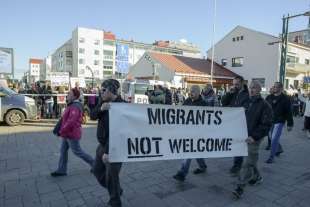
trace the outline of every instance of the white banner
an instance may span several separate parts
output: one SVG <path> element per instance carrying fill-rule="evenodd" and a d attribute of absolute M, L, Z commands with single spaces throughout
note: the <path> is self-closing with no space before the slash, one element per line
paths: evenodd
<path fill-rule="evenodd" d="M 192 158 L 212 158 L 242 156 L 247 156 L 247 145 L 245 141 L 247 137 L 247 128 L 244 110 L 243 108 L 211 107 L 178 106 L 162 105 L 149 105 L 118 103 L 112 103 L 109 112 L 109 122 L 110 126 L 109 135 L 109 158 L 111 162 L 122 162 L 141 161 L 162 160 Z"/>
<path fill-rule="evenodd" d="M 61 86 L 65 86 L 69 87 L 69 73 L 65 72 L 51 72 L 50 75 L 51 81 L 51 85 L 52 87 Z"/>

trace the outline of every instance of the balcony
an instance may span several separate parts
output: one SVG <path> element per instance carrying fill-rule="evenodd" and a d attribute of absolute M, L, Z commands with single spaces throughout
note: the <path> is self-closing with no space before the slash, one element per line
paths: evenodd
<path fill-rule="evenodd" d="M 297 63 L 287 63 L 286 68 L 287 66 L 287 72 L 294 73 L 296 73 L 300 74 L 301 73 L 305 73 L 310 72 L 310 65 Z"/>

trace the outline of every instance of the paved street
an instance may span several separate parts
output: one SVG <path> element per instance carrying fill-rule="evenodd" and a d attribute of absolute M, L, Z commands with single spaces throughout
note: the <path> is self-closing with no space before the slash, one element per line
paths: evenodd
<path fill-rule="evenodd" d="M 302 131 L 302 118 L 296 120 L 296 125 L 293 132 L 284 134 L 282 141 L 285 152 L 274 164 L 270 165 L 263 163 L 269 153 L 262 148 L 259 162 L 264 181 L 261 185 L 253 187 L 247 187 L 243 199 L 238 201 L 233 200 L 231 194 L 236 182 L 236 178 L 232 178 L 228 173 L 232 163 L 232 158 L 220 159 L 207 159 L 208 173 L 201 175 L 189 175 L 184 183 L 180 183 L 171 178 L 180 166 L 180 160 L 137 163 L 124 164 L 121 175 L 121 181 L 124 191 L 123 200 L 124 206 L 137 207 L 222 207 L 230 207 L 234 206 L 245 207 L 249 206 L 258 207 L 303 206 L 310 207 L 310 161 L 309 157 L 310 147 L 310 142 Z M 107 206 L 108 196 L 107 192 L 99 186 L 90 171 L 89 167 L 70 152 L 69 156 L 68 177 L 54 178 L 49 176 L 50 172 L 56 169 L 59 155 L 60 140 L 51 134 L 53 123 L 45 122 L 30 122 L 21 127 L 14 127 L 0 126 L 0 207 L 26 207 L 49 206 L 53 207 L 76 206 Z M 81 144 L 85 151 L 94 155 L 97 142 L 95 135 L 96 131 L 95 125 L 91 123 L 84 128 Z M 192 170 L 197 164 L 193 162 Z"/>

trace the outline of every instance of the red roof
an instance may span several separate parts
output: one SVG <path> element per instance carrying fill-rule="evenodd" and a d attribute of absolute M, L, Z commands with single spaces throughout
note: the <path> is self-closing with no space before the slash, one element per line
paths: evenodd
<path fill-rule="evenodd" d="M 206 75 L 210 75 L 211 73 L 211 60 L 209 59 L 202 59 L 179 56 L 164 54 L 151 52 L 151 56 L 164 65 L 169 69 L 174 71 L 178 73 L 184 73 Z M 231 71 L 223 66 L 218 64 L 214 62 L 213 76 L 220 76 L 230 78 L 237 76 L 237 74 Z"/>
<path fill-rule="evenodd" d="M 111 32 L 104 32 L 104 39 L 113 40 L 117 39 L 116 38 L 115 34 Z"/>
<path fill-rule="evenodd" d="M 42 59 L 38 59 L 30 58 L 29 61 L 30 64 L 39 64 L 43 63 L 43 60 Z"/>

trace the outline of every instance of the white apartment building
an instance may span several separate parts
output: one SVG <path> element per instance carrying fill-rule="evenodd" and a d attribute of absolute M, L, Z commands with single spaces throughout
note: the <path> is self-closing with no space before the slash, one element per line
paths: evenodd
<path fill-rule="evenodd" d="M 42 66 L 43 60 L 41 59 L 37 59 L 31 58 L 29 61 L 29 82 L 32 83 L 33 83 L 40 80 L 40 71 Z"/>
<path fill-rule="evenodd" d="M 202 56 L 200 51 L 197 46 L 191 45 L 186 48 L 183 43 L 184 48 L 180 48 L 181 43 L 171 46 L 168 44 L 164 46 L 161 46 L 155 43 L 153 44 L 148 44 L 137 42 L 119 39 L 116 38 L 115 34 L 101 30 L 78 27 L 72 33 L 72 38 L 56 50 L 52 55 L 52 71 L 65 72 L 70 72 L 73 77 L 83 77 L 87 79 L 91 79 L 93 74 L 95 79 L 101 79 L 114 76 L 116 74 L 126 74 L 131 66 L 135 64 L 143 55 L 147 51 L 155 51 L 169 54 L 201 58 Z M 171 44 L 173 42 L 167 42 Z"/>
<path fill-rule="evenodd" d="M 222 39 L 215 44 L 215 62 L 221 64 L 232 71 L 243 76 L 247 81 L 258 80 L 267 90 L 272 86 L 274 82 L 279 80 L 280 59 L 281 53 L 281 42 L 280 38 L 261 32 L 257 31 L 241 26 L 237 26 Z M 303 77 L 310 71 L 309 64 L 310 52 L 310 48 L 305 46 L 290 42 L 288 45 L 287 62 L 285 85 L 286 89 L 294 87 L 296 88 L 300 87 L 303 81 Z M 208 57 L 211 58 L 211 49 L 208 49 Z"/>
<path fill-rule="evenodd" d="M 40 67 L 40 81 L 44 81 L 48 80 L 49 81 L 51 80 L 50 77 L 52 62 L 52 58 L 50 55 L 46 57 L 43 61 Z"/>

